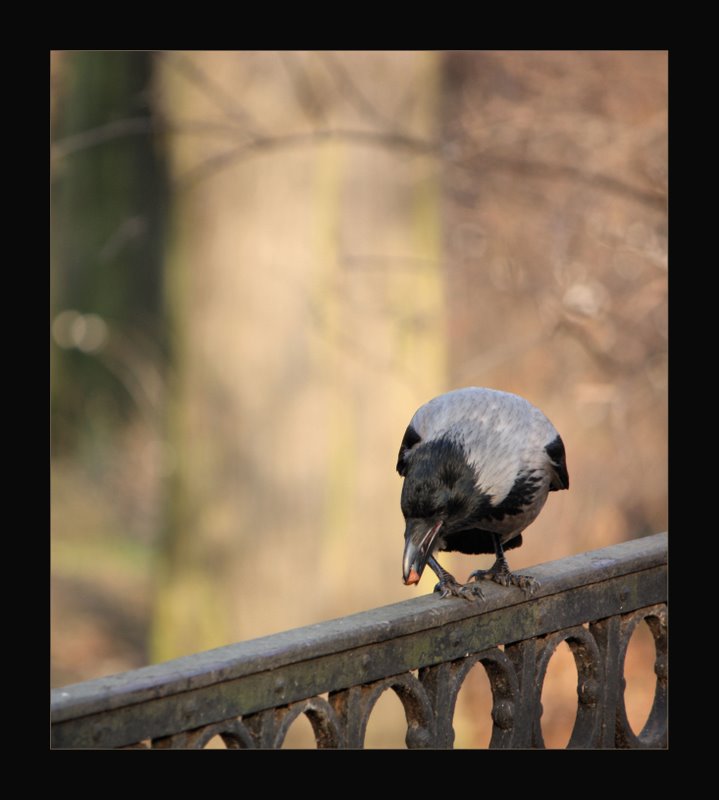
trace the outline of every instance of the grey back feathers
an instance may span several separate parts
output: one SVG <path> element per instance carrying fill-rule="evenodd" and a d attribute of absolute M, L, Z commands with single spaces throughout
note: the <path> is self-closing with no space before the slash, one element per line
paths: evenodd
<path fill-rule="evenodd" d="M 548 458 L 544 448 L 558 436 L 556 429 L 541 411 L 522 398 L 513 394 L 482 388 L 465 388 L 443 395 L 428 402 L 416 412 L 410 424 L 424 441 L 445 437 L 461 444 L 475 473 L 477 487 L 492 497 L 493 504 L 500 503 L 509 493 L 519 473 L 545 469 Z"/>
<path fill-rule="evenodd" d="M 468 533 L 471 529 L 497 533 L 506 541 L 520 533 L 537 515 L 543 506 L 548 492 L 568 488 L 569 483 L 563 443 L 556 429 L 541 411 L 526 400 L 514 394 L 485 388 L 470 387 L 449 392 L 430 401 L 418 409 L 412 418 L 403 438 L 396 468 L 405 479 L 402 498 L 402 509 L 406 517 L 431 516 L 427 512 L 437 497 L 438 512 L 447 517 L 446 532 Z M 447 504 L 462 511 L 454 514 L 446 512 Z"/>

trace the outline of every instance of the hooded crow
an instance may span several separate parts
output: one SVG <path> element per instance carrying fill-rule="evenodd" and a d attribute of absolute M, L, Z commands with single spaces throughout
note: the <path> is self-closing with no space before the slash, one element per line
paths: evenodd
<path fill-rule="evenodd" d="M 443 394 L 420 407 L 409 422 L 399 450 L 397 470 L 404 479 L 401 496 L 401 507 L 406 523 L 402 578 L 407 585 L 418 583 L 427 564 L 440 579 L 435 589 L 443 596 L 483 596 L 478 584 L 463 587 L 434 559 L 437 551 L 456 551 L 468 554 L 495 553 L 496 560 L 490 570 L 477 570 L 468 577 L 473 581 L 490 579 L 502 585 L 516 585 L 531 595 L 538 585 L 534 578 L 510 573 L 503 551 L 521 546 L 523 530 L 533 522 L 543 508 L 549 492 L 569 488 L 564 445 L 556 429 L 541 411 L 518 395 L 486 388 L 468 387 Z"/>

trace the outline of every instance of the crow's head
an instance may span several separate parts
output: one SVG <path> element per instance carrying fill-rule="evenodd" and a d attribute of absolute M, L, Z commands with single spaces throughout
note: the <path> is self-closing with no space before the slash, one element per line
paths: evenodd
<path fill-rule="evenodd" d="M 429 558 L 436 549 L 442 549 L 443 535 L 462 525 L 476 501 L 475 474 L 467 462 L 462 445 L 453 439 L 441 438 L 413 446 L 412 452 L 404 456 L 404 470 L 405 480 L 402 491 L 401 506 L 406 522 L 403 564 L 403 579 L 405 584 L 415 584 L 419 581 Z"/>

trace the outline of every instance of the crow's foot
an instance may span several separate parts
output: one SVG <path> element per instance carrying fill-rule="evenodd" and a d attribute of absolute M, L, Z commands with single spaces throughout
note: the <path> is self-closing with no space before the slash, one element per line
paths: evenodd
<path fill-rule="evenodd" d="M 468 580 L 478 582 L 482 580 L 491 580 L 503 586 L 515 586 L 521 589 L 527 596 L 531 596 L 536 592 L 540 585 L 536 579 L 530 576 L 517 574 L 510 572 L 505 561 L 502 565 L 497 563 L 490 569 L 486 570 L 477 570 L 471 573 Z"/>
<path fill-rule="evenodd" d="M 434 588 L 434 592 L 439 592 L 442 598 L 449 596 L 459 597 L 463 599 L 471 601 L 477 596 L 482 597 L 482 593 L 476 591 L 474 586 L 467 586 L 459 584 L 454 577 L 446 572 L 441 578 Z"/>

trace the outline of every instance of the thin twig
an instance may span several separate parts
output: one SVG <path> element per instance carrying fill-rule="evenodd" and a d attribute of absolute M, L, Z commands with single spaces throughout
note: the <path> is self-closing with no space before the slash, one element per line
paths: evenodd
<path fill-rule="evenodd" d="M 236 99 L 225 91 L 223 87 L 209 77 L 196 63 L 180 52 L 159 51 L 157 55 L 163 58 L 192 82 L 204 91 L 206 96 L 225 116 L 242 124 L 248 133 L 255 137 L 264 135 L 263 129 L 249 113 L 242 107 L 237 105 Z"/>
<path fill-rule="evenodd" d="M 193 183 L 233 162 L 256 154 L 293 146 L 312 146 L 331 140 L 352 142 L 403 149 L 422 155 L 439 156 L 441 151 L 438 143 L 396 132 L 379 132 L 355 130 L 316 130 L 316 131 L 278 136 L 257 137 L 209 158 L 179 179 L 180 184 Z M 594 172 L 588 172 L 574 166 L 495 156 L 476 154 L 459 158 L 446 157 L 446 164 L 471 173 L 501 170 L 528 173 L 530 177 L 541 180 L 566 179 L 590 185 L 596 188 L 623 196 L 662 211 L 668 209 L 666 196 L 634 186 L 614 177 Z M 133 135 L 143 135 L 160 129 L 183 134 L 213 134 L 236 137 L 239 132 L 234 127 L 213 123 L 192 122 L 169 124 L 156 122 L 150 116 L 113 121 L 62 139 L 51 146 L 51 157 L 56 160 L 111 140 Z"/>
<path fill-rule="evenodd" d="M 342 96 L 363 116 L 372 122 L 392 131 L 396 130 L 396 123 L 379 112 L 360 90 L 342 63 L 333 53 L 326 51 L 316 53 L 334 79 Z"/>
<path fill-rule="evenodd" d="M 78 151 L 92 147 L 110 140 L 132 135 L 140 135 L 149 133 L 153 128 L 153 120 L 149 117 L 139 117 L 118 120 L 98 126 L 64 138 L 51 146 L 51 158 L 59 159 Z"/>
<path fill-rule="evenodd" d="M 212 135 L 235 140 L 243 133 L 235 126 L 225 123 L 204 122 L 191 120 L 180 122 L 169 122 L 156 117 L 129 118 L 106 123 L 66 137 L 51 144 L 51 156 L 53 160 L 58 160 L 77 152 L 128 136 L 155 133 L 174 133 L 186 135 Z"/>
<path fill-rule="evenodd" d="M 278 51 L 280 60 L 288 75 L 294 92 L 300 107 L 307 118 L 313 126 L 319 121 L 323 126 L 328 126 L 328 119 L 322 102 L 318 95 L 296 53 L 285 51 Z"/>
<path fill-rule="evenodd" d="M 667 207 L 667 199 L 665 195 L 643 189 L 611 176 L 565 164 L 554 164 L 524 159 L 515 159 L 499 156 L 474 154 L 466 157 L 448 159 L 448 163 L 457 168 L 484 174 L 490 171 L 507 171 L 526 174 L 532 178 L 542 180 L 552 180 L 562 178 L 585 184 L 632 199 L 650 207 L 665 211 Z"/>

